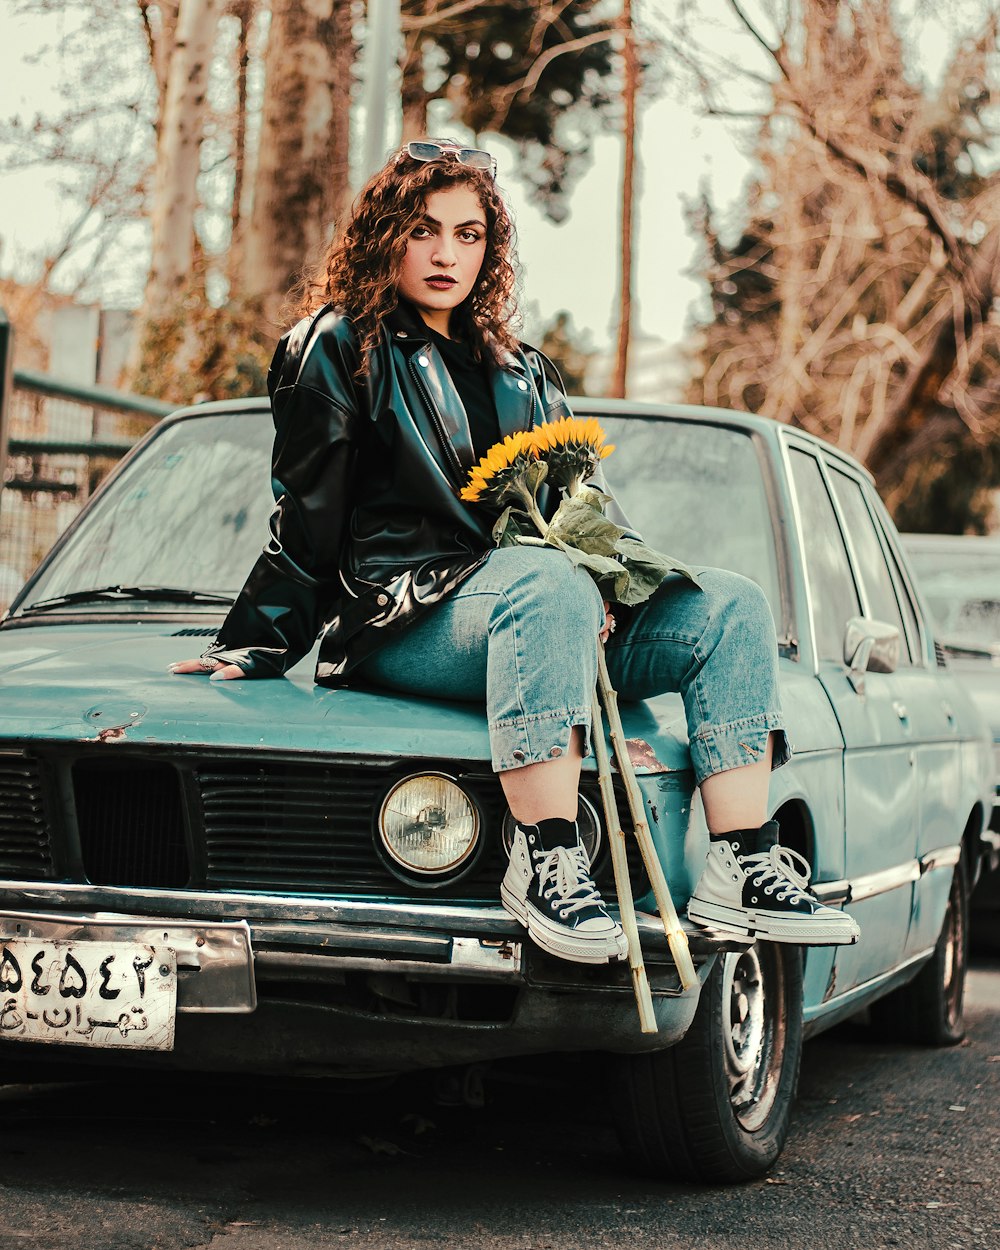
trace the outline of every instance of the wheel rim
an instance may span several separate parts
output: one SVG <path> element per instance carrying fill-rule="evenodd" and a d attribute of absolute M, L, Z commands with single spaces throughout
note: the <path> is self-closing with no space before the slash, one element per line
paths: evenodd
<path fill-rule="evenodd" d="M 942 995 L 949 1028 L 955 1028 L 962 1017 L 964 993 L 964 975 L 966 942 L 963 900 L 957 894 L 963 887 L 957 871 L 949 897 L 942 935 L 944 941 L 942 972 Z"/>
<path fill-rule="evenodd" d="M 745 1130 L 754 1131 L 766 1123 L 778 1092 L 785 1052 L 784 987 L 783 964 L 772 947 L 756 945 L 746 952 L 726 954 L 723 964 L 723 1011 L 725 1071 L 731 1107 L 736 1118 Z"/>

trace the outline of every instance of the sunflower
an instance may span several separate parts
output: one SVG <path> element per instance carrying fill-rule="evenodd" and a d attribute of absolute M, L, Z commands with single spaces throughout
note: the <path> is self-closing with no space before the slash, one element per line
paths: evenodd
<path fill-rule="evenodd" d="M 614 445 L 605 445 L 606 434 L 596 418 L 580 418 L 568 416 L 537 426 L 533 432 L 534 446 L 537 456 L 548 465 L 547 480 L 552 484 L 566 488 L 569 494 L 575 494 L 581 483 L 595 472 L 599 462 L 614 451 Z"/>
<path fill-rule="evenodd" d="M 487 502 L 501 505 L 512 495 L 520 497 L 522 493 L 524 472 L 537 458 L 534 445 L 533 433 L 529 431 L 518 431 L 491 447 L 470 472 L 468 483 L 460 493 L 460 498 L 467 502 Z"/>

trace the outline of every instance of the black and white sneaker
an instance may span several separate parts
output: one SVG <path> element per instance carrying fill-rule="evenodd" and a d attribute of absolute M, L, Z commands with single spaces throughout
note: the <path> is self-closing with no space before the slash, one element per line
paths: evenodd
<path fill-rule="evenodd" d="M 854 944 L 861 934 L 856 922 L 846 913 L 824 905 L 808 890 L 810 865 L 796 851 L 777 845 L 778 823 L 771 820 L 758 830 L 742 830 L 711 840 L 705 868 L 688 904 L 688 917 L 696 923 L 749 937 L 810 946 Z"/>
<path fill-rule="evenodd" d="M 500 898 L 506 910 L 527 928 L 530 938 L 542 949 L 555 956 L 579 963 L 602 964 L 628 957 L 627 940 L 619 923 L 610 915 L 590 875 L 590 864 L 574 823 L 566 821 L 545 820 L 536 825 L 516 825 L 509 864 L 500 888 Z"/>

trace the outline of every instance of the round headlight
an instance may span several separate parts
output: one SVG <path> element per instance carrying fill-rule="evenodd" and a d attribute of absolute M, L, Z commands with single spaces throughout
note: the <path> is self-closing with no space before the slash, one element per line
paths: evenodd
<path fill-rule="evenodd" d="M 479 839 L 479 815 L 471 800 L 454 780 L 442 774 L 423 774 L 409 777 L 397 783 L 386 796 L 379 812 L 378 829 L 384 847 L 390 858 L 411 874 L 441 874 L 453 871 L 470 857 Z"/>
<path fill-rule="evenodd" d="M 602 826 L 596 810 L 591 802 L 581 793 L 578 797 L 578 826 L 582 842 L 587 852 L 590 865 L 594 867 L 602 846 Z M 508 809 L 502 825 L 502 839 L 505 850 L 509 856 L 513 844 L 514 828 L 517 823 Z"/>

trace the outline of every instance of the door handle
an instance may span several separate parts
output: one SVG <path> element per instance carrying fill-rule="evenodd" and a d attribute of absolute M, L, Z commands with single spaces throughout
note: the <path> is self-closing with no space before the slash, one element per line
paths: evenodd
<path fill-rule="evenodd" d="M 901 722 L 906 722 L 908 719 L 908 712 L 906 706 L 901 701 L 895 700 L 892 705 L 895 712 Z"/>

